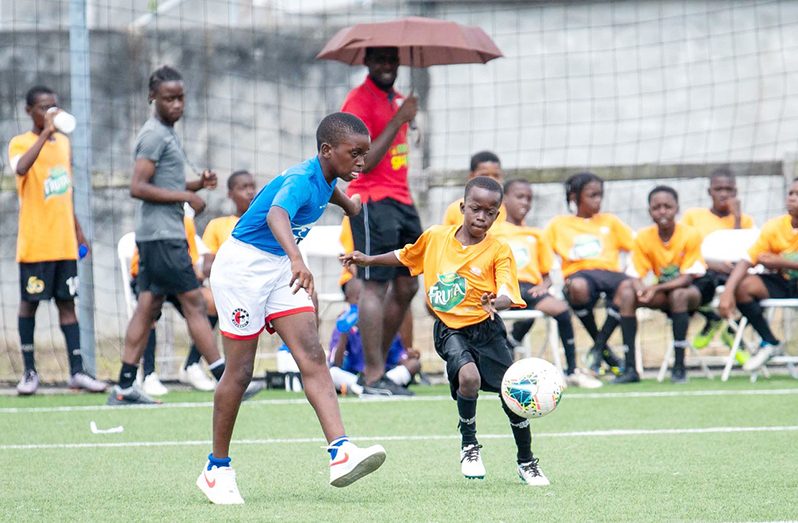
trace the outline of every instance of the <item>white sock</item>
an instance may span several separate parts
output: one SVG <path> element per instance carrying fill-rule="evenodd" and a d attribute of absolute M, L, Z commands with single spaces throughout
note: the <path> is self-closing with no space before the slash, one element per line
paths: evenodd
<path fill-rule="evenodd" d="M 212 370 L 226 363 L 224 357 L 220 357 L 219 359 L 212 363 L 208 365 L 209 370 Z"/>
<path fill-rule="evenodd" d="M 401 386 L 406 386 L 411 382 L 412 376 L 407 368 L 403 365 L 398 365 L 384 374 L 389 379 L 394 383 Z"/>

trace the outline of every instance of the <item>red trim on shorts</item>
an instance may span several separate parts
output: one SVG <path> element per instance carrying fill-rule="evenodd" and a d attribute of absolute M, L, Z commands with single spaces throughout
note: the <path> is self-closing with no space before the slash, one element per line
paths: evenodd
<path fill-rule="evenodd" d="M 262 332 L 265 326 L 264 325 L 257 333 L 249 335 L 239 335 L 227 332 L 220 329 L 220 332 L 224 337 L 235 340 L 249 340 L 257 338 Z"/>
<path fill-rule="evenodd" d="M 275 331 L 271 324 L 271 320 L 287 316 L 305 312 L 315 312 L 315 308 L 312 306 L 306 306 L 278 312 L 270 315 L 265 318 L 266 323 L 265 328 L 270 334 L 274 334 Z"/>

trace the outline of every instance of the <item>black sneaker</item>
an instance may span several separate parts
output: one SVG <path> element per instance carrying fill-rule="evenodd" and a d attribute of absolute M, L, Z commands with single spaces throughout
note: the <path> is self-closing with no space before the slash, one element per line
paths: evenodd
<path fill-rule="evenodd" d="M 378 388 L 390 390 L 391 395 L 396 396 L 414 396 L 415 394 L 407 388 L 397 384 L 392 381 L 384 375 L 372 385 Z"/>
<path fill-rule="evenodd" d="M 378 385 L 380 380 L 370 385 L 366 385 L 364 377 L 362 374 L 359 374 L 357 382 L 363 389 L 362 395 L 379 396 L 393 396 L 392 392 L 388 388 L 383 388 Z"/>
<path fill-rule="evenodd" d="M 615 384 L 619 384 L 634 383 L 640 382 L 640 377 L 636 370 L 632 369 L 628 369 L 622 374 L 614 379 L 611 383 Z"/>
<path fill-rule="evenodd" d="M 609 367 L 611 372 L 617 376 L 623 373 L 623 368 L 624 366 L 620 359 L 606 346 L 602 351 L 601 355 L 603 360 Z"/>
<path fill-rule="evenodd" d="M 686 370 L 684 367 L 674 367 L 672 371 L 671 382 L 675 384 L 683 384 L 687 383 L 687 379 Z"/>
<path fill-rule="evenodd" d="M 161 402 L 151 398 L 137 387 L 134 385 L 126 389 L 121 389 L 117 384 L 112 390 L 107 401 L 107 405 L 117 406 L 122 405 L 161 404 Z"/>

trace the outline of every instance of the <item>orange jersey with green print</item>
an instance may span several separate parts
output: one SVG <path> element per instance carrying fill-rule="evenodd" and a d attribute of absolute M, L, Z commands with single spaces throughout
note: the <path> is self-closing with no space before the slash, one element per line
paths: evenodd
<path fill-rule="evenodd" d="M 463 215 L 460 209 L 460 205 L 465 201 L 462 197 L 456 201 L 451 203 L 446 209 L 443 220 L 443 225 L 463 225 Z M 500 207 L 499 212 L 494 223 L 494 225 L 502 223 L 506 221 L 506 211 L 503 203 Z"/>
<path fill-rule="evenodd" d="M 64 260 L 77 260 L 78 250 L 74 215 L 70 144 L 69 139 L 61 133 L 53 133 L 52 138 L 45 143 L 36 160 L 24 176 L 15 175 L 20 208 L 18 229 L 17 252 L 17 261 L 23 263 Z M 15 168 L 21 156 L 31 148 L 38 138 L 32 131 L 12 138 L 9 144 L 9 154 L 10 164 Z"/>
<path fill-rule="evenodd" d="M 681 223 L 693 228 L 699 233 L 702 238 L 715 231 L 735 228 L 735 218 L 731 214 L 724 217 L 720 217 L 716 215 L 708 208 L 693 208 L 686 211 L 682 216 Z M 741 214 L 741 228 L 746 229 L 754 227 L 755 223 L 751 215 Z"/>
<path fill-rule="evenodd" d="M 550 272 L 553 259 L 553 255 L 546 239 L 544 231 L 538 228 L 514 225 L 508 222 L 494 224 L 491 229 L 491 234 L 507 242 L 511 249 L 516 263 L 518 280 L 522 282 L 537 285 L 543 282 L 543 276 Z"/>
<path fill-rule="evenodd" d="M 231 215 L 212 219 L 207 225 L 202 237 L 203 243 L 207 246 L 211 253 L 216 254 L 221 246 L 230 236 L 234 227 L 238 221 L 239 217 Z"/>
<path fill-rule="evenodd" d="M 637 234 L 632 252 L 632 262 L 627 271 L 630 276 L 643 279 L 650 271 L 654 273 L 660 283 L 667 282 L 683 274 L 690 274 L 701 277 L 707 270 L 701 254 L 701 245 L 702 239 L 699 232 L 682 224 L 676 224 L 673 235 L 667 243 L 663 242 L 659 236 L 658 227 L 653 225 L 640 230 Z"/>
<path fill-rule="evenodd" d="M 769 253 L 780 255 L 793 262 L 798 261 L 798 229 L 793 228 L 790 214 L 786 214 L 767 221 L 762 228 L 758 238 L 748 252 L 749 257 L 748 261 L 753 265 L 757 265 L 759 256 L 764 253 Z M 781 271 L 782 276 L 790 280 L 798 280 L 798 271 L 794 270 Z"/>
<path fill-rule="evenodd" d="M 193 219 L 187 216 L 184 216 L 184 224 L 189 255 L 193 264 L 196 265 L 200 258 L 198 247 L 196 241 L 196 227 Z M 139 271 L 139 262 L 140 258 L 138 249 L 135 249 L 131 260 L 130 274 L 132 278 L 136 278 Z"/>
<path fill-rule="evenodd" d="M 620 251 L 631 251 L 634 244 L 633 234 L 630 228 L 614 215 L 599 213 L 590 218 L 584 218 L 568 215 L 558 216 L 552 219 L 546 229 L 546 238 L 554 253 L 561 257 L 563 277 L 567 277 L 581 270 L 600 270 L 621 271 L 619 255 Z"/>
<path fill-rule="evenodd" d="M 481 298 L 484 293 L 508 296 L 514 306 L 524 307 L 525 303 L 520 296 L 515 264 L 509 244 L 489 234 L 479 244 L 464 246 L 454 237 L 460 226 L 434 226 L 424 232 L 414 244 L 409 244 L 395 252 L 400 262 L 408 268 L 413 276 L 424 273 L 424 284 L 428 303 L 438 318 L 450 328 L 457 329 L 480 323 L 490 316 L 481 306 Z"/>

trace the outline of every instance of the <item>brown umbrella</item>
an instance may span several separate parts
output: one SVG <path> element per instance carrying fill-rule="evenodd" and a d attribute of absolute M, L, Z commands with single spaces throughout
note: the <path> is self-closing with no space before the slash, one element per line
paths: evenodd
<path fill-rule="evenodd" d="M 434 65 L 442 65 L 472 63 L 484 63 L 503 55 L 488 35 L 479 27 L 465 26 L 449 21 L 418 17 L 410 17 L 386 22 L 364 23 L 342 29 L 331 38 L 316 58 L 340 61 L 352 65 L 362 65 L 366 47 L 399 47 L 400 66 L 427 67 Z"/>

